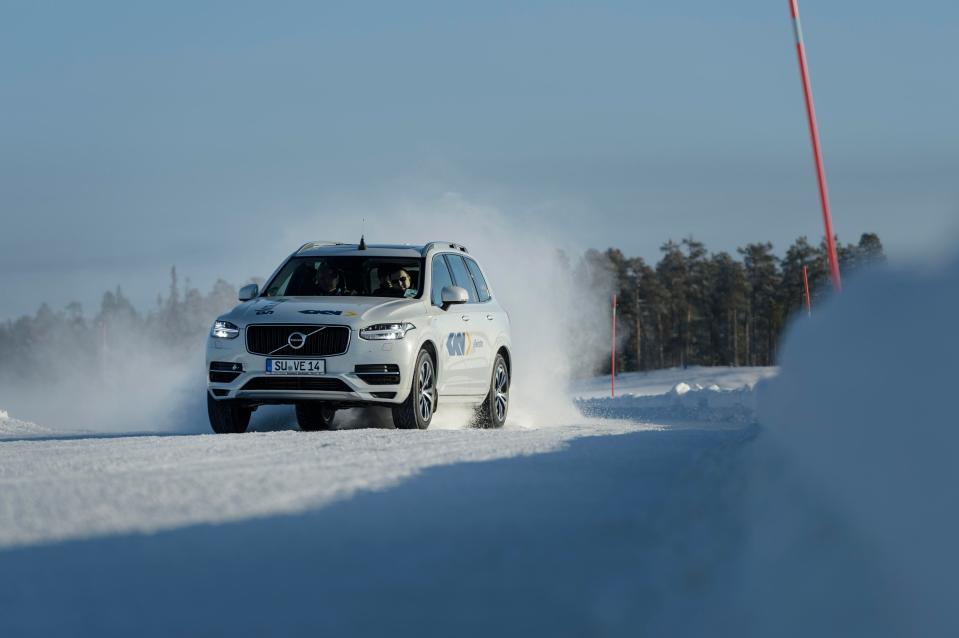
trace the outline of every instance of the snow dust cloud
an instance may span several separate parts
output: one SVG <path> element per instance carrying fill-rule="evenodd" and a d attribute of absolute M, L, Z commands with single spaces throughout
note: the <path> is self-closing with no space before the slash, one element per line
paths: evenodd
<path fill-rule="evenodd" d="M 369 243 L 424 243 L 435 239 L 463 243 L 486 269 L 493 293 L 510 315 L 513 343 L 513 383 L 508 427 L 541 427 L 584 421 L 567 393 L 570 374 L 591 374 L 608 344 L 608 290 L 577 283 L 574 271 L 583 247 L 563 245 L 552 234 L 547 215 L 502 210 L 450 193 L 437 197 L 391 197 L 375 203 L 330 203 L 283 225 L 284 230 L 263 242 L 263 253 L 276 255 L 276 264 L 305 241 L 325 239 L 357 242 L 362 228 Z M 113 324 L 101 343 L 76 343 L 68 333 L 30 346 L 34 364 L 47 372 L 30 376 L 8 374 L 0 385 L 0 406 L 12 418 L 30 421 L 58 432 L 208 432 L 205 402 L 204 333 L 173 350 L 135 324 Z M 265 406 L 254 415 L 253 430 L 296 428 L 291 409 Z M 338 417 L 340 427 L 389 426 L 384 410 L 351 411 Z M 471 412 L 449 406 L 437 412 L 434 428 L 462 427 L 470 421 Z M 232 254 L 219 259 L 243 259 Z"/>
<path fill-rule="evenodd" d="M 43 379 L 7 381 L 0 388 L 0 406 L 13 417 L 38 424 L 47 434 L 157 432 L 197 432 L 205 425 L 203 341 L 198 342 L 196 351 L 188 356 L 171 352 L 143 335 L 132 331 L 113 331 L 107 346 L 98 346 L 93 360 L 80 350 L 58 350 L 55 345 L 35 345 L 36 361 L 43 362 L 48 372 Z"/>

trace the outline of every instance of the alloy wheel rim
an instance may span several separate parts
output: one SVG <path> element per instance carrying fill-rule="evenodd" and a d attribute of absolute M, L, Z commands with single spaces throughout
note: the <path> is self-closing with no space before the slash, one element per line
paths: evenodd
<path fill-rule="evenodd" d="M 420 364 L 418 374 L 418 406 L 420 416 L 423 422 L 428 422 L 431 418 L 433 412 L 435 399 L 433 390 L 434 386 L 434 376 L 431 362 L 428 357 L 424 357 Z"/>
<path fill-rule="evenodd" d="M 501 423 L 505 421 L 509 399 L 509 380 L 507 370 L 503 364 L 498 364 L 494 379 L 494 406 L 497 422 Z"/>

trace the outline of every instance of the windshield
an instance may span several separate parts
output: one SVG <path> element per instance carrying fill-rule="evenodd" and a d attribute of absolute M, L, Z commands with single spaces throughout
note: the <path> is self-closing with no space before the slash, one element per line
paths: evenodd
<path fill-rule="evenodd" d="M 264 293 L 265 297 L 290 296 L 362 296 L 408 298 L 420 298 L 424 260 L 407 258 L 340 256 L 322 256 L 318 257 L 298 257 L 290 259 L 267 286 Z"/>

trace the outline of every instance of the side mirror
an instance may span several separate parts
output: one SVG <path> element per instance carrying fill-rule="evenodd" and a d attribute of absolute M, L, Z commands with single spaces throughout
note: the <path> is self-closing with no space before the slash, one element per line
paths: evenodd
<path fill-rule="evenodd" d="M 257 297 L 259 292 L 257 284 L 249 284 L 242 287 L 240 290 L 238 295 L 239 301 L 244 302 Z"/>
<path fill-rule="evenodd" d="M 442 309 L 447 310 L 451 305 L 468 303 L 469 298 L 468 293 L 464 288 L 457 286 L 447 286 L 442 289 L 441 293 Z"/>

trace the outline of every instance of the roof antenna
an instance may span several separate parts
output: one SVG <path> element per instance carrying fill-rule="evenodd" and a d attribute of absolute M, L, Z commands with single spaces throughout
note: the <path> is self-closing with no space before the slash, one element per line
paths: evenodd
<path fill-rule="evenodd" d="M 360 242 L 358 246 L 358 250 L 368 250 L 365 241 L 365 218 L 362 218 L 361 233 L 361 238 Z"/>

